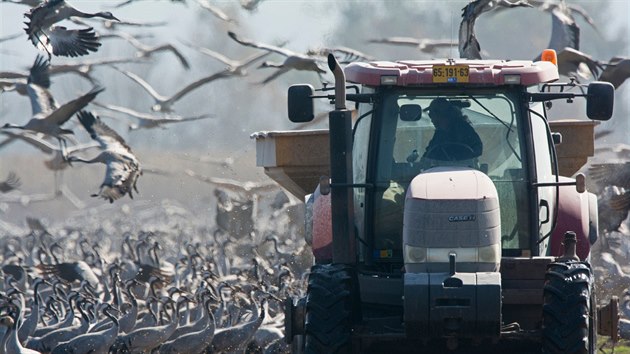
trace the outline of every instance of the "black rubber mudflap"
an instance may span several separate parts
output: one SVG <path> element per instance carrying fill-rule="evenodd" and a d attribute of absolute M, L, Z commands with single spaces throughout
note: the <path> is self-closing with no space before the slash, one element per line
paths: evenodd
<path fill-rule="evenodd" d="M 345 354 L 351 352 L 351 331 L 353 319 L 353 298 L 354 288 L 351 268 L 347 266 L 338 264 L 319 264 L 312 267 L 309 279 L 307 294 L 305 328 L 305 344 L 304 353 L 309 354 Z M 354 300 L 358 302 L 358 297 Z"/>
<path fill-rule="evenodd" d="M 545 277 L 542 331 L 542 348 L 544 353 L 570 353 L 591 354 L 595 353 L 595 333 L 593 313 L 591 309 L 592 303 L 593 279 L 590 265 L 585 262 L 567 261 L 569 262 L 553 262 L 548 265 Z"/>

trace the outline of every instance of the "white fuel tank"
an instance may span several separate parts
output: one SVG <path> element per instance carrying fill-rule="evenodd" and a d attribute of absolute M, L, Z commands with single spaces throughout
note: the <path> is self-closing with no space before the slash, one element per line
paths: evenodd
<path fill-rule="evenodd" d="M 411 182 L 406 194 L 403 224 L 403 239 L 405 270 L 412 273 L 429 272 L 449 272 L 449 254 L 453 252 L 456 256 L 456 272 L 493 272 L 498 271 L 501 259 L 500 214 L 498 195 L 495 186 L 489 177 L 478 170 L 466 167 L 451 167 L 432 168 L 416 176 Z"/>

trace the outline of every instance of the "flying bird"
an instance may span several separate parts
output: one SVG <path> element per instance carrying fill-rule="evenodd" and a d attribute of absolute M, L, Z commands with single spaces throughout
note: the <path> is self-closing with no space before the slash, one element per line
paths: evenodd
<path fill-rule="evenodd" d="M 121 38 L 125 40 L 133 46 L 137 50 L 136 57 L 141 58 L 149 58 L 154 54 L 160 52 L 170 52 L 174 54 L 180 62 L 184 68 L 188 70 L 190 66 L 187 59 L 185 57 L 176 47 L 169 43 L 166 43 L 152 46 L 145 44 L 140 41 L 135 37 L 125 32 L 117 31 L 108 33 L 108 37 L 117 37 Z"/>
<path fill-rule="evenodd" d="M 263 80 L 260 84 L 265 84 L 273 80 L 282 74 L 291 70 L 312 71 L 317 73 L 322 80 L 322 74 L 326 73 L 326 70 L 321 67 L 325 62 L 323 58 L 297 53 L 281 47 L 252 41 L 252 40 L 240 37 L 235 33 L 231 31 L 228 31 L 228 35 L 239 44 L 269 51 L 285 56 L 287 58 L 281 63 L 276 63 L 267 61 L 262 63 L 261 67 L 273 67 L 278 69 L 275 73 Z"/>
<path fill-rule="evenodd" d="M 134 81 L 147 91 L 154 99 L 156 103 L 150 108 L 154 111 L 165 112 L 169 113 L 173 111 L 171 107 L 172 105 L 187 94 L 200 87 L 208 83 L 217 80 L 233 76 L 236 74 L 231 70 L 226 69 L 197 80 L 189 84 L 171 96 L 164 96 L 158 93 L 155 89 L 139 76 L 129 71 L 117 69 L 122 73 Z"/>
<path fill-rule="evenodd" d="M 476 0 L 471 2 L 462 9 L 462 20 L 459 29 L 459 52 L 461 58 L 470 59 L 482 59 L 480 45 L 474 33 L 474 27 L 476 19 L 482 14 L 500 7 L 514 8 L 515 7 L 532 7 L 527 1 L 521 0 L 514 2 L 510 2 L 506 0 Z"/>
<path fill-rule="evenodd" d="M 445 40 L 425 39 L 421 39 L 409 37 L 385 37 L 387 38 L 372 39 L 367 42 L 372 43 L 389 44 L 393 45 L 414 47 L 424 53 L 428 54 L 433 53 L 439 49 L 446 48 L 450 48 L 454 46 L 453 40 L 443 39 Z"/>
<path fill-rule="evenodd" d="M 186 117 L 175 115 L 158 116 L 145 113 L 138 112 L 129 108 L 125 107 L 94 102 L 94 105 L 116 112 L 125 114 L 134 118 L 139 122 L 136 124 L 132 124 L 128 123 L 129 130 L 145 129 L 156 128 L 156 127 L 165 128 L 166 123 L 167 124 L 186 122 L 204 119 L 214 117 L 210 114 L 205 114 L 196 116 Z"/>
<path fill-rule="evenodd" d="M 77 115 L 79 120 L 92 139 L 98 142 L 102 151 L 95 157 L 89 160 L 86 160 L 76 156 L 67 156 L 68 162 L 98 163 L 102 163 L 106 165 L 105 177 L 100 187 L 99 193 L 90 195 L 93 197 L 101 197 L 112 203 L 127 194 L 133 199 L 133 191 L 138 192 L 137 187 L 137 180 L 142 175 L 142 171 L 139 161 L 121 136 L 91 113 L 86 111 L 80 111 Z"/>
<path fill-rule="evenodd" d="M 24 16 L 28 18 L 30 22 L 24 22 L 27 26 L 25 30 L 33 44 L 39 49 L 44 51 L 48 54 L 49 58 L 53 55 L 60 56 L 68 56 L 72 57 L 84 55 L 97 51 L 100 46 L 97 35 L 91 27 L 83 29 L 68 29 L 62 26 L 55 26 L 55 24 L 61 21 L 70 19 L 74 17 L 87 18 L 100 17 L 109 20 L 119 20 L 110 12 L 104 12 L 88 13 L 80 11 L 69 4 L 64 0 L 48 0 L 31 9 Z"/>
<path fill-rule="evenodd" d="M 64 139 L 64 135 L 73 134 L 72 130 L 62 128 L 62 125 L 66 122 L 77 112 L 89 104 L 105 88 L 96 87 L 87 93 L 75 99 L 68 102 L 49 112 L 43 112 L 35 114 L 25 125 L 18 125 L 7 123 L 2 128 L 7 129 L 13 128 L 31 131 L 41 133 L 45 135 L 57 138 L 61 143 Z"/>
<path fill-rule="evenodd" d="M 565 47 L 565 48 L 557 52 L 557 56 L 558 70 L 560 74 L 569 77 L 588 79 L 592 79 L 598 77 L 603 67 L 601 63 L 593 58 L 589 55 L 571 47 Z"/>
<path fill-rule="evenodd" d="M 213 58 L 222 62 L 227 65 L 226 70 L 229 70 L 239 75 L 246 75 L 247 73 L 245 69 L 256 61 L 261 59 L 271 54 L 273 52 L 267 51 L 263 52 L 254 54 L 242 60 L 235 60 L 228 57 L 222 54 L 205 47 L 199 46 L 182 40 L 182 43 L 192 48 L 205 55 Z"/>
<path fill-rule="evenodd" d="M 43 55 L 38 55 L 30 69 L 27 78 L 15 79 L 12 85 L 7 86 L 6 91 L 15 91 L 22 95 L 28 96 L 31 102 L 32 114 L 34 116 L 41 113 L 45 113 L 53 111 L 58 106 L 49 90 L 51 84 L 49 68 L 50 68 L 49 62 Z"/>

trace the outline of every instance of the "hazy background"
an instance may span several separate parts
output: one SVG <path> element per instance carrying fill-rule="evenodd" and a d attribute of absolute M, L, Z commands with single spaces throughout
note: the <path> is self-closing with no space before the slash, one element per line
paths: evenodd
<path fill-rule="evenodd" d="M 140 40 L 148 44 L 173 43 L 188 59 L 192 67 L 186 71 L 171 53 L 155 55 L 148 63 L 118 65 L 143 77 L 162 94 L 169 95 L 191 82 L 223 69 L 225 65 L 182 44 L 181 39 L 215 50 L 235 59 L 242 59 L 256 52 L 254 48 L 243 47 L 226 36 L 228 29 L 254 40 L 270 43 L 288 41 L 285 47 L 298 52 L 317 47 L 347 46 L 383 60 L 437 57 L 459 57 L 456 42 L 462 9 L 469 1 L 289 1 L 265 0 L 252 12 L 244 10 L 237 1 L 210 1 L 232 18 L 234 22 L 221 21 L 192 0 L 181 2 L 141 0 L 121 8 L 112 8 L 120 1 L 69 1 L 72 5 L 86 12 L 109 10 L 120 19 L 130 21 L 167 21 L 167 25 L 160 27 L 117 27 L 120 31 L 153 36 Z M 97 192 L 106 168 L 101 165 L 79 166 L 65 171 L 64 183 L 89 207 L 106 217 L 106 210 L 131 209 L 138 203 L 158 204 L 165 200 L 175 201 L 209 224 L 213 223 L 214 203 L 213 186 L 199 182 L 182 173 L 185 168 L 202 174 L 244 181 L 267 180 L 261 168 L 255 166 L 255 142 L 249 138 L 251 133 L 262 130 L 285 130 L 295 128 L 286 116 L 286 90 L 292 83 L 309 83 L 319 87 L 317 74 L 291 71 L 264 86 L 256 84 L 274 71 L 251 66 L 248 76 L 213 82 L 184 97 L 173 106 L 176 113 L 184 116 L 211 113 L 215 118 L 156 129 L 128 132 L 121 120 L 103 119 L 126 139 L 146 169 L 159 169 L 167 175 L 147 173 L 139 179 L 140 195 L 133 201 L 126 197 L 110 206 L 88 195 Z M 54 190 L 53 175 L 42 163 L 47 157 L 20 141 L 0 150 L 0 181 L 12 170 L 22 178 L 22 190 L 0 197 L 0 222 L 24 226 L 24 216 L 38 217 L 50 223 L 70 217 L 78 212 L 76 207 L 63 198 L 52 201 L 24 203 L 7 202 L 5 196 L 50 193 Z M 496 14 L 486 13 L 477 20 L 475 30 L 482 48 L 492 59 L 532 59 L 545 48 L 550 38 L 551 15 L 536 9 L 514 9 Z M 577 16 L 581 29 L 581 50 L 605 62 L 613 56 L 630 56 L 628 41 L 630 37 L 630 1 L 622 0 L 566 1 L 584 7 L 594 19 L 599 33 Z M 29 7 L 2 1 L 0 5 L 0 38 L 17 33 L 24 34 L 18 38 L 0 43 L 0 71 L 27 71 L 38 52 L 23 32 L 23 15 Z M 153 99 L 134 82 L 112 68 L 104 66 L 94 69 L 94 75 L 106 89 L 96 100 L 129 108 L 149 113 Z M 596 128 L 616 131 L 597 144 L 628 143 L 630 129 L 628 100 L 630 83 L 626 83 L 617 92 L 614 118 Z M 367 40 L 389 36 L 404 36 L 439 39 L 453 38 L 454 48 L 429 56 L 413 48 L 368 43 Z M 9 122 L 23 125 L 31 116 L 28 99 L 13 92 L 0 93 L 0 125 Z M 58 102 L 63 103 L 90 89 L 92 84 L 72 73 L 53 77 L 51 90 Z M 102 57 L 132 57 L 137 50 L 121 39 L 103 39 L 100 51 L 81 58 L 52 57 L 52 64 Z M 554 109 L 554 119 L 565 118 L 586 119 L 582 102 L 567 109 Z M 81 142 L 89 139 L 75 118 L 68 123 Z M 200 161 L 200 159 L 229 158 L 235 163 L 228 166 Z M 97 21 L 92 21 L 98 33 L 107 33 Z M 328 107 L 323 100 L 316 107 L 323 112 Z M 99 113 L 103 111 L 92 105 L 88 107 Z M 313 128 L 327 127 L 325 121 Z M 282 61 L 281 56 L 267 58 Z"/>

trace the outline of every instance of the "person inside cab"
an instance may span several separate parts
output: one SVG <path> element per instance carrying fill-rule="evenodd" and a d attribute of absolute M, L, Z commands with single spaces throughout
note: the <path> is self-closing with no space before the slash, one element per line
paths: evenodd
<path fill-rule="evenodd" d="M 452 161 L 458 161 L 475 159 L 482 154 L 483 146 L 482 142 L 479 136 L 472 126 L 466 115 L 464 115 L 460 107 L 449 101 L 444 98 L 435 98 L 426 110 L 435 128 L 434 134 L 432 138 L 429 142 L 422 157 L 426 164 L 427 160 Z"/>

